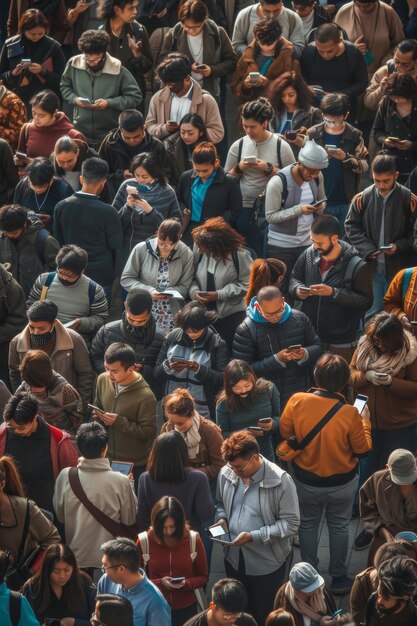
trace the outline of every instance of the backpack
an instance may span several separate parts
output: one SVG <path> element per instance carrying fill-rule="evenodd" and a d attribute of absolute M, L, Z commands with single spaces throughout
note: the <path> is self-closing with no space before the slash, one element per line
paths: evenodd
<path fill-rule="evenodd" d="M 411 281 L 412 274 L 415 268 L 416 267 L 411 267 L 405 269 L 402 279 L 401 287 L 402 293 L 402 301 L 404 301 L 405 295 L 407 291 Z"/>
<path fill-rule="evenodd" d="M 363 260 L 360 256 L 356 254 L 350 258 L 346 266 L 344 276 L 344 288 L 348 290 L 352 290 L 353 284 L 353 279 L 357 271 L 368 264 Z"/>
<path fill-rule="evenodd" d="M 36 253 L 41 262 L 44 266 L 46 265 L 45 258 L 45 253 L 46 241 L 50 233 L 47 229 L 43 228 L 38 231 L 36 238 L 35 245 Z"/>
<path fill-rule="evenodd" d="M 46 278 L 45 282 L 42 287 L 41 294 L 39 300 L 45 300 L 47 296 L 47 292 L 55 277 L 57 273 L 56 271 L 52 272 L 49 272 Z M 95 298 L 97 284 L 91 279 L 89 279 L 88 293 L 90 308 Z"/>
<path fill-rule="evenodd" d="M 145 531 L 138 534 L 138 539 L 141 547 L 144 566 L 145 571 L 150 558 L 149 539 L 146 531 Z M 195 598 L 202 612 L 203 611 L 208 608 L 208 602 L 203 588 L 194 589 Z M 190 558 L 193 564 L 197 557 L 196 545 L 198 533 L 192 530 L 189 530 L 190 552 Z"/>
<path fill-rule="evenodd" d="M 9 616 L 12 626 L 19 626 L 19 623 L 21 615 L 22 595 L 18 592 L 10 591 L 9 602 Z"/>

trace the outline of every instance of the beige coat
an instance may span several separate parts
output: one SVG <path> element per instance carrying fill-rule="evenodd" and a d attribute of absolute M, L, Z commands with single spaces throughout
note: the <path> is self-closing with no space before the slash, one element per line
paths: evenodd
<path fill-rule="evenodd" d="M 194 87 L 192 95 L 190 113 L 196 113 L 201 116 L 206 126 L 208 140 L 216 144 L 220 142 L 224 136 L 224 129 L 217 103 L 213 96 L 201 88 L 197 82 L 192 79 Z M 167 86 L 153 95 L 150 102 L 148 113 L 145 123 L 145 128 L 149 134 L 161 140 L 170 136 L 166 127 L 166 122 L 170 120 L 171 98 L 171 94 Z"/>
<path fill-rule="evenodd" d="M 79 566 L 83 568 L 101 567 L 101 544 L 114 538 L 91 515 L 74 494 L 69 484 L 68 473 L 70 469 L 66 468 L 59 475 L 56 482 L 53 504 L 58 520 L 65 524 L 66 542 L 73 551 Z M 129 479 L 121 473 L 112 471 L 109 460 L 104 458 L 94 459 L 87 459 L 80 457 L 78 464 L 80 482 L 89 500 L 105 514 L 117 522 L 129 526 L 135 523 L 136 519 L 137 499 L 131 487 Z"/>
<path fill-rule="evenodd" d="M 369 85 L 366 90 L 364 97 L 364 103 L 367 107 L 369 109 L 376 111 L 381 101 L 385 94 L 385 89 L 389 76 L 387 65 L 384 65 L 378 69 L 373 76 Z M 409 74 L 415 79 L 417 79 L 417 68 Z"/>

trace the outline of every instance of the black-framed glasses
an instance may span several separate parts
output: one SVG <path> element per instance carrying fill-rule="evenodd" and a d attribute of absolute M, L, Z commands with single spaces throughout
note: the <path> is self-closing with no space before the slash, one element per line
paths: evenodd
<path fill-rule="evenodd" d="M 106 566 L 101 565 L 101 570 L 103 573 L 107 573 L 107 570 L 112 569 L 118 567 L 119 567 L 124 564 L 114 564 L 116 565 Z"/>

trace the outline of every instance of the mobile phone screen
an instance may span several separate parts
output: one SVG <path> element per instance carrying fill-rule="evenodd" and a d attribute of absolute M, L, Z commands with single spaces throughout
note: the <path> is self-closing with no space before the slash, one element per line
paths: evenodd
<path fill-rule="evenodd" d="M 127 476 L 129 475 L 132 470 L 133 465 L 130 462 L 114 461 L 111 464 L 111 469 L 114 471 L 119 472 Z"/>
<path fill-rule="evenodd" d="M 357 409 L 359 413 L 362 413 L 368 400 L 368 397 L 364 395 L 358 394 L 357 398 L 356 398 L 353 406 Z"/>

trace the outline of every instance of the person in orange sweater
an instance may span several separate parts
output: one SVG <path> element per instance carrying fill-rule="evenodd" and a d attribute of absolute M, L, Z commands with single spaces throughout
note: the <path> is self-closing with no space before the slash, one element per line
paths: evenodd
<path fill-rule="evenodd" d="M 383 299 L 383 307 L 385 311 L 396 316 L 400 321 L 406 330 L 413 331 L 413 325 L 417 323 L 417 267 L 410 267 L 399 271 L 393 278 Z"/>
<path fill-rule="evenodd" d="M 371 448 L 369 415 L 366 408 L 361 416 L 356 408 L 346 403 L 344 393 L 349 381 L 349 366 L 342 356 L 326 353 L 317 362 L 314 372 L 316 387 L 308 392 L 295 393 L 289 400 L 280 418 L 279 429 L 283 438 L 294 436 L 300 443 L 326 415 L 333 408 L 337 410 L 306 447 L 301 450 L 293 460 L 294 479 L 297 489 L 300 507 L 301 521 L 299 532 L 301 559 L 318 568 L 318 531 L 324 508 L 330 541 L 330 557 L 329 572 L 332 577 L 331 593 L 342 595 L 349 591 L 353 583 L 347 576 L 346 558 L 348 548 L 349 526 L 354 498 L 358 487 L 358 457 L 368 454 Z"/>
<path fill-rule="evenodd" d="M 163 496 L 154 506 L 151 513 L 151 525 L 149 530 L 138 535 L 137 544 L 143 566 L 149 578 L 159 589 L 164 596 L 171 608 L 172 626 L 181 626 L 190 618 L 198 612 L 195 591 L 205 587 L 208 581 L 208 568 L 205 550 L 199 534 L 189 529 L 185 519 L 185 514 L 182 504 L 173 496 Z"/>

